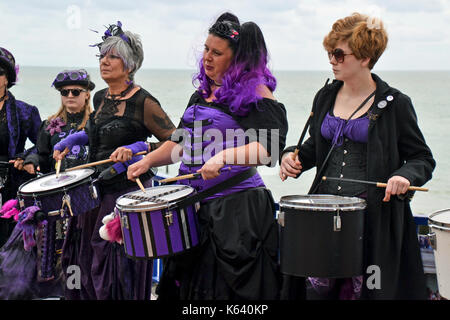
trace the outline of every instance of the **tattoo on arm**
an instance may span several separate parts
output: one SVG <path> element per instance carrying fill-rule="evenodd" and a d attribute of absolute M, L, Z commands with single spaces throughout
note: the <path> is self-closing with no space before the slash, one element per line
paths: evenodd
<path fill-rule="evenodd" d="M 174 125 L 167 115 L 164 115 L 164 117 L 161 117 L 157 115 L 153 114 L 152 116 L 153 120 L 157 126 L 158 125 L 161 129 L 168 130 L 176 129 Z"/>

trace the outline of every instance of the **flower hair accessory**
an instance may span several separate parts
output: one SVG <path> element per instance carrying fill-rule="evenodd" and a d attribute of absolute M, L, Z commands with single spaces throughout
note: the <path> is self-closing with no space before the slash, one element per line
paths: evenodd
<path fill-rule="evenodd" d="M 100 48 L 104 41 L 108 38 L 112 36 L 116 36 L 119 37 L 131 46 L 132 46 L 131 43 L 130 39 L 126 36 L 122 29 L 122 23 L 119 21 L 117 21 L 117 24 L 112 24 L 107 27 L 107 29 L 102 37 L 103 42 L 98 43 L 90 46 L 93 47 L 97 46 Z M 97 31 L 93 30 L 92 31 L 99 33 Z"/>
<path fill-rule="evenodd" d="M 219 22 L 216 22 L 209 30 L 209 32 L 217 35 L 223 38 L 233 40 L 231 41 L 237 42 L 239 39 L 239 33 L 233 26 L 231 22 L 227 21 L 223 21 Z"/>
<path fill-rule="evenodd" d="M 377 29 L 377 30 L 381 29 L 382 22 L 380 18 L 376 17 L 368 17 L 366 21 L 367 25 L 367 28 L 372 29 Z"/>

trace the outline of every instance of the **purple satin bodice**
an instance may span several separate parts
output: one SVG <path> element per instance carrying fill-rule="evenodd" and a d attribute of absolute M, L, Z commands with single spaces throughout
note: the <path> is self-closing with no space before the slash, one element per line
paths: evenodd
<path fill-rule="evenodd" d="M 179 171 L 179 175 L 194 173 L 203 166 L 203 164 L 217 153 L 225 149 L 243 145 L 247 143 L 244 131 L 234 119 L 228 114 L 218 109 L 208 106 L 194 104 L 187 108 L 182 118 L 183 128 L 189 134 L 184 138 L 182 161 Z M 230 170 L 223 171 L 218 177 L 208 180 L 199 179 L 179 180 L 179 184 L 187 184 L 193 187 L 200 192 L 234 176 L 239 173 L 249 168 L 248 166 L 236 166 L 232 165 Z M 263 180 L 257 172 L 255 175 L 239 184 L 205 199 L 209 200 L 214 198 L 221 197 L 250 188 L 257 187 L 265 187 Z"/>
<path fill-rule="evenodd" d="M 332 140 L 332 143 L 339 147 L 343 144 L 344 136 L 355 142 L 367 143 L 368 139 L 369 118 L 365 116 L 347 121 L 338 117 L 333 116 L 327 113 L 322 123 L 321 129 L 321 133 L 324 138 L 328 140 Z"/>

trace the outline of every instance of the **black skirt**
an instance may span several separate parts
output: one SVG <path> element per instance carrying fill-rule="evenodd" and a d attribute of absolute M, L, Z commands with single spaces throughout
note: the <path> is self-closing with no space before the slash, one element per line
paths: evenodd
<path fill-rule="evenodd" d="M 254 188 L 203 203 L 198 212 L 200 245 L 182 254 L 165 259 L 162 276 L 156 292 L 160 300 L 174 299 L 191 300 L 274 300 L 279 298 L 280 276 L 278 262 L 278 227 L 274 216 L 275 212 L 274 202 L 270 191 L 264 188 Z"/>

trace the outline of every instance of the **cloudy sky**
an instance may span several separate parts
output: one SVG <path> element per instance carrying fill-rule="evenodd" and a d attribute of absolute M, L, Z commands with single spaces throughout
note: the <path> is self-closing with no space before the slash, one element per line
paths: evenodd
<path fill-rule="evenodd" d="M 329 65 L 321 43 L 324 36 L 330 29 L 334 21 L 357 11 L 383 18 L 389 35 L 388 48 L 375 67 L 380 70 L 450 70 L 450 0 L 279 0 L 228 0 L 224 1 L 202 0 L 140 0 L 136 1 L 94 0 L 69 1 L 55 0 L 11 1 L 0 0 L 1 47 L 8 48 L 15 56 L 18 63 L 25 66 L 91 67 L 97 66 L 96 49 L 88 46 L 98 42 L 108 24 L 121 20 L 124 29 L 140 34 L 144 45 L 145 58 L 143 68 L 174 69 L 190 69 L 194 67 L 196 56 L 201 49 L 209 26 L 220 13 L 231 10 L 243 21 L 254 21 L 262 28 L 271 56 L 271 67 L 278 70 L 329 70 Z M 101 34 L 96 34 L 88 29 L 98 30 Z"/>

